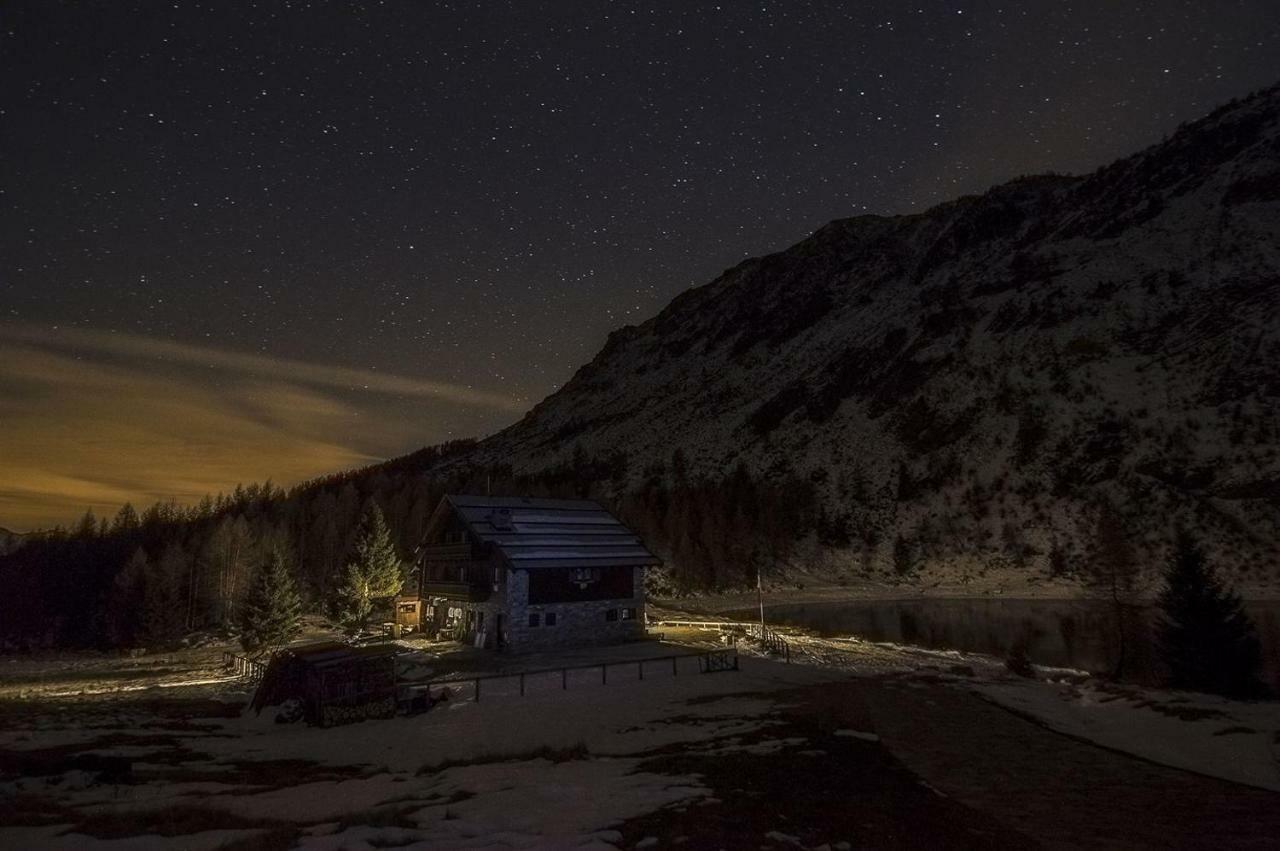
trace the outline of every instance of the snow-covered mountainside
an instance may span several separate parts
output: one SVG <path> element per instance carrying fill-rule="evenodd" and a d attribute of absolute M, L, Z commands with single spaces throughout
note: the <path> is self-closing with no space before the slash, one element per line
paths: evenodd
<path fill-rule="evenodd" d="M 1280 315 L 1280 91 L 1279 86 L 1225 106 L 1159 144 L 1086 177 L 1032 176 L 913 215 L 839 219 L 783 252 L 743 262 L 712 282 L 682 294 L 650 321 L 616 331 L 596 358 L 516 425 L 484 442 L 472 457 L 534 471 L 564 463 L 577 446 L 598 456 L 625 449 L 633 480 L 683 449 L 691 472 L 716 474 L 742 461 L 759 473 L 795 471 L 818 484 L 827 508 L 853 542 L 834 556 L 870 566 L 890 564 L 906 540 L 910 559 L 926 571 L 943 564 L 1014 564 L 1034 570 L 1071 563 L 1087 548 L 1094 508 L 1105 497 L 1125 516 L 1140 554 L 1156 564 L 1175 521 L 1193 525 L 1235 580 L 1247 585 L 1280 574 Z"/>

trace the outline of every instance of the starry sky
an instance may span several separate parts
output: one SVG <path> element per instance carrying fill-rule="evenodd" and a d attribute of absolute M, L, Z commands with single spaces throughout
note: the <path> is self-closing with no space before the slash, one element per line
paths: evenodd
<path fill-rule="evenodd" d="M 455 437 L 483 435 L 512 422 L 593 356 L 611 329 L 648 318 L 681 291 L 744 259 L 785 247 L 835 217 L 910 212 L 1029 172 L 1084 172 L 1153 142 L 1224 101 L 1280 80 L 1280 5 L 1275 0 L 1030 2 L 408 2 L 8 2 L 0 10 L 0 526 L 23 530 L 166 497 L 185 502 L 254 479 L 286 484 Z"/>

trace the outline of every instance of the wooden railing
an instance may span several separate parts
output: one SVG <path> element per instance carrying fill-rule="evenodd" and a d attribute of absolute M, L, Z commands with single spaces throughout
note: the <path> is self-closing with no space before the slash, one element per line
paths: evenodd
<path fill-rule="evenodd" d="M 599 669 L 601 685 L 607 685 L 610 667 L 614 669 L 636 667 L 639 682 L 645 680 L 645 665 L 666 662 L 671 663 L 671 677 L 679 675 L 679 660 L 695 658 L 699 660 L 699 673 L 710 673 L 739 670 L 738 657 L 736 647 L 723 650 L 649 657 L 639 659 L 625 660 L 498 674 L 440 679 L 409 685 L 415 690 L 443 687 L 473 685 L 475 701 L 480 701 L 483 682 L 499 680 L 518 680 L 520 697 L 525 695 L 527 680 L 535 677 L 559 674 L 561 690 L 569 690 L 569 672 Z"/>
<path fill-rule="evenodd" d="M 746 626 L 747 634 L 759 641 L 763 649 L 770 653 L 784 656 L 786 662 L 790 663 L 790 645 L 779 633 L 763 624 L 749 623 Z"/>
<path fill-rule="evenodd" d="M 261 680 L 266 670 L 266 664 L 239 654 L 235 654 L 225 650 L 222 655 L 224 668 L 238 676 L 246 677 L 252 682 L 257 682 Z"/>
<path fill-rule="evenodd" d="M 732 635 L 744 634 L 759 642 L 767 652 L 783 656 L 786 662 L 790 663 L 790 645 L 782 635 L 765 625 L 753 622 L 737 621 L 702 621 L 671 619 L 656 619 L 647 621 L 647 626 L 680 626 L 704 629 L 716 629 L 722 632 L 728 632 Z"/>
<path fill-rule="evenodd" d="M 492 591 L 492 585 L 481 582 L 455 581 L 427 579 L 423 581 L 421 587 L 421 593 L 423 597 L 441 596 L 447 599 L 474 602 L 481 602 L 488 599 Z"/>

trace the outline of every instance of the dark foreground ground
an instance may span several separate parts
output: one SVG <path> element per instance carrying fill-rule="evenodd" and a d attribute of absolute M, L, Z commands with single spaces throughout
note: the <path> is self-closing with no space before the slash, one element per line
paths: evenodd
<path fill-rule="evenodd" d="M 701 756 L 679 752 L 655 757 L 646 765 L 652 770 L 703 774 L 721 801 L 714 805 L 652 814 L 626 824 L 627 839 L 665 835 L 654 847 L 744 848 L 787 846 L 786 838 L 766 836 L 772 825 L 784 824 L 796 847 L 818 847 L 838 836 L 855 848 L 1280 848 L 1280 794 L 1161 766 L 1063 736 L 964 691 L 910 679 L 851 680 L 789 692 L 790 706 L 777 714 L 783 725 L 768 730 L 768 737 L 803 737 L 807 744 L 768 756 Z M 837 735 L 838 729 L 872 732 L 880 741 Z"/>
<path fill-rule="evenodd" d="M 0 732 L 22 730 L 32 716 L 47 719 L 0 754 L 0 848 L 42 849 L 155 848 L 266 851 L 285 849 L 575 847 L 752 849 L 929 848 L 1280 848 L 1280 795 L 1150 763 L 1058 734 L 986 701 L 974 692 L 918 674 L 855 678 L 753 660 L 739 673 L 634 682 L 522 698 L 496 696 L 457 712 L 322 731 L 239 728 L 237 703 L 146 692 L 112 702 L 0 701 Z M 675 787 L 697 782 L 704 791 L 604 824 L 581 845 L 556 811 L 596 797 L 625 793 L 626 778 L 643 776 Z M 532 779 L 505 806 L 520 808 L 517 833 L 494 825 L 483 799 L 510 793 L 523 772 Z M 595 768 L 623 765 L 607 782 L 560 788 L 560 798 L 540 796 L 553 777 L 588 777 Z M 75 729 L 78 718 L 96 731 L 79 741 L 56 743 L 48 731 Z M 93 785 L 63 795 L 55 779 L 70 772 Z M 40 789 L 24 784 L 31 777 L 53 778 Z M 460 739 L 484 740 L 470 750 L 458 748 Z M 334 798 L 317 811 L 308 798 Z M 334 745 L 327 759 L 306 758 Z M 359 757 L 382 748 L 377 762 Z M 664 740 L 662 730 L 683 731 Z"/>

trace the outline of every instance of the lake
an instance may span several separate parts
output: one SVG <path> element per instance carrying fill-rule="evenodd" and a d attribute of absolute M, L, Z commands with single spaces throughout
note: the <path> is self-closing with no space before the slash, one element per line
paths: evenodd
<path fill-rule="evenodd" d="M 766 619 L 770 622 L 807 628 L 823 636 L 855 636 L 870 640 L 981 653 L 1004 658 L 1018 639 L 1029 639 L 1029 656 L 1035 663 L 1104 672 L 1114 665 L 1114 650 L 1107 638 L 1110 620 L 1105 606 L 1101 602 L 1082 600 L 987 598 L 922 598 L 906 600 L 876 600 L 766 605 Z M 1273 684 L 1280 682 L 1280 601 L 1247 602 L 1246 606 L 1263 646 L 1263 680 Z M 1132 648 L 1131 679 L 1153 682 L 1156 670 L 1149 626 L 1154 614 L 1149 608 L 1145 614 L 1146 626 L 1138 629 Z M 733 611 L 732 616 L 744 620 L 758 620 L 757 609 Z"/>

